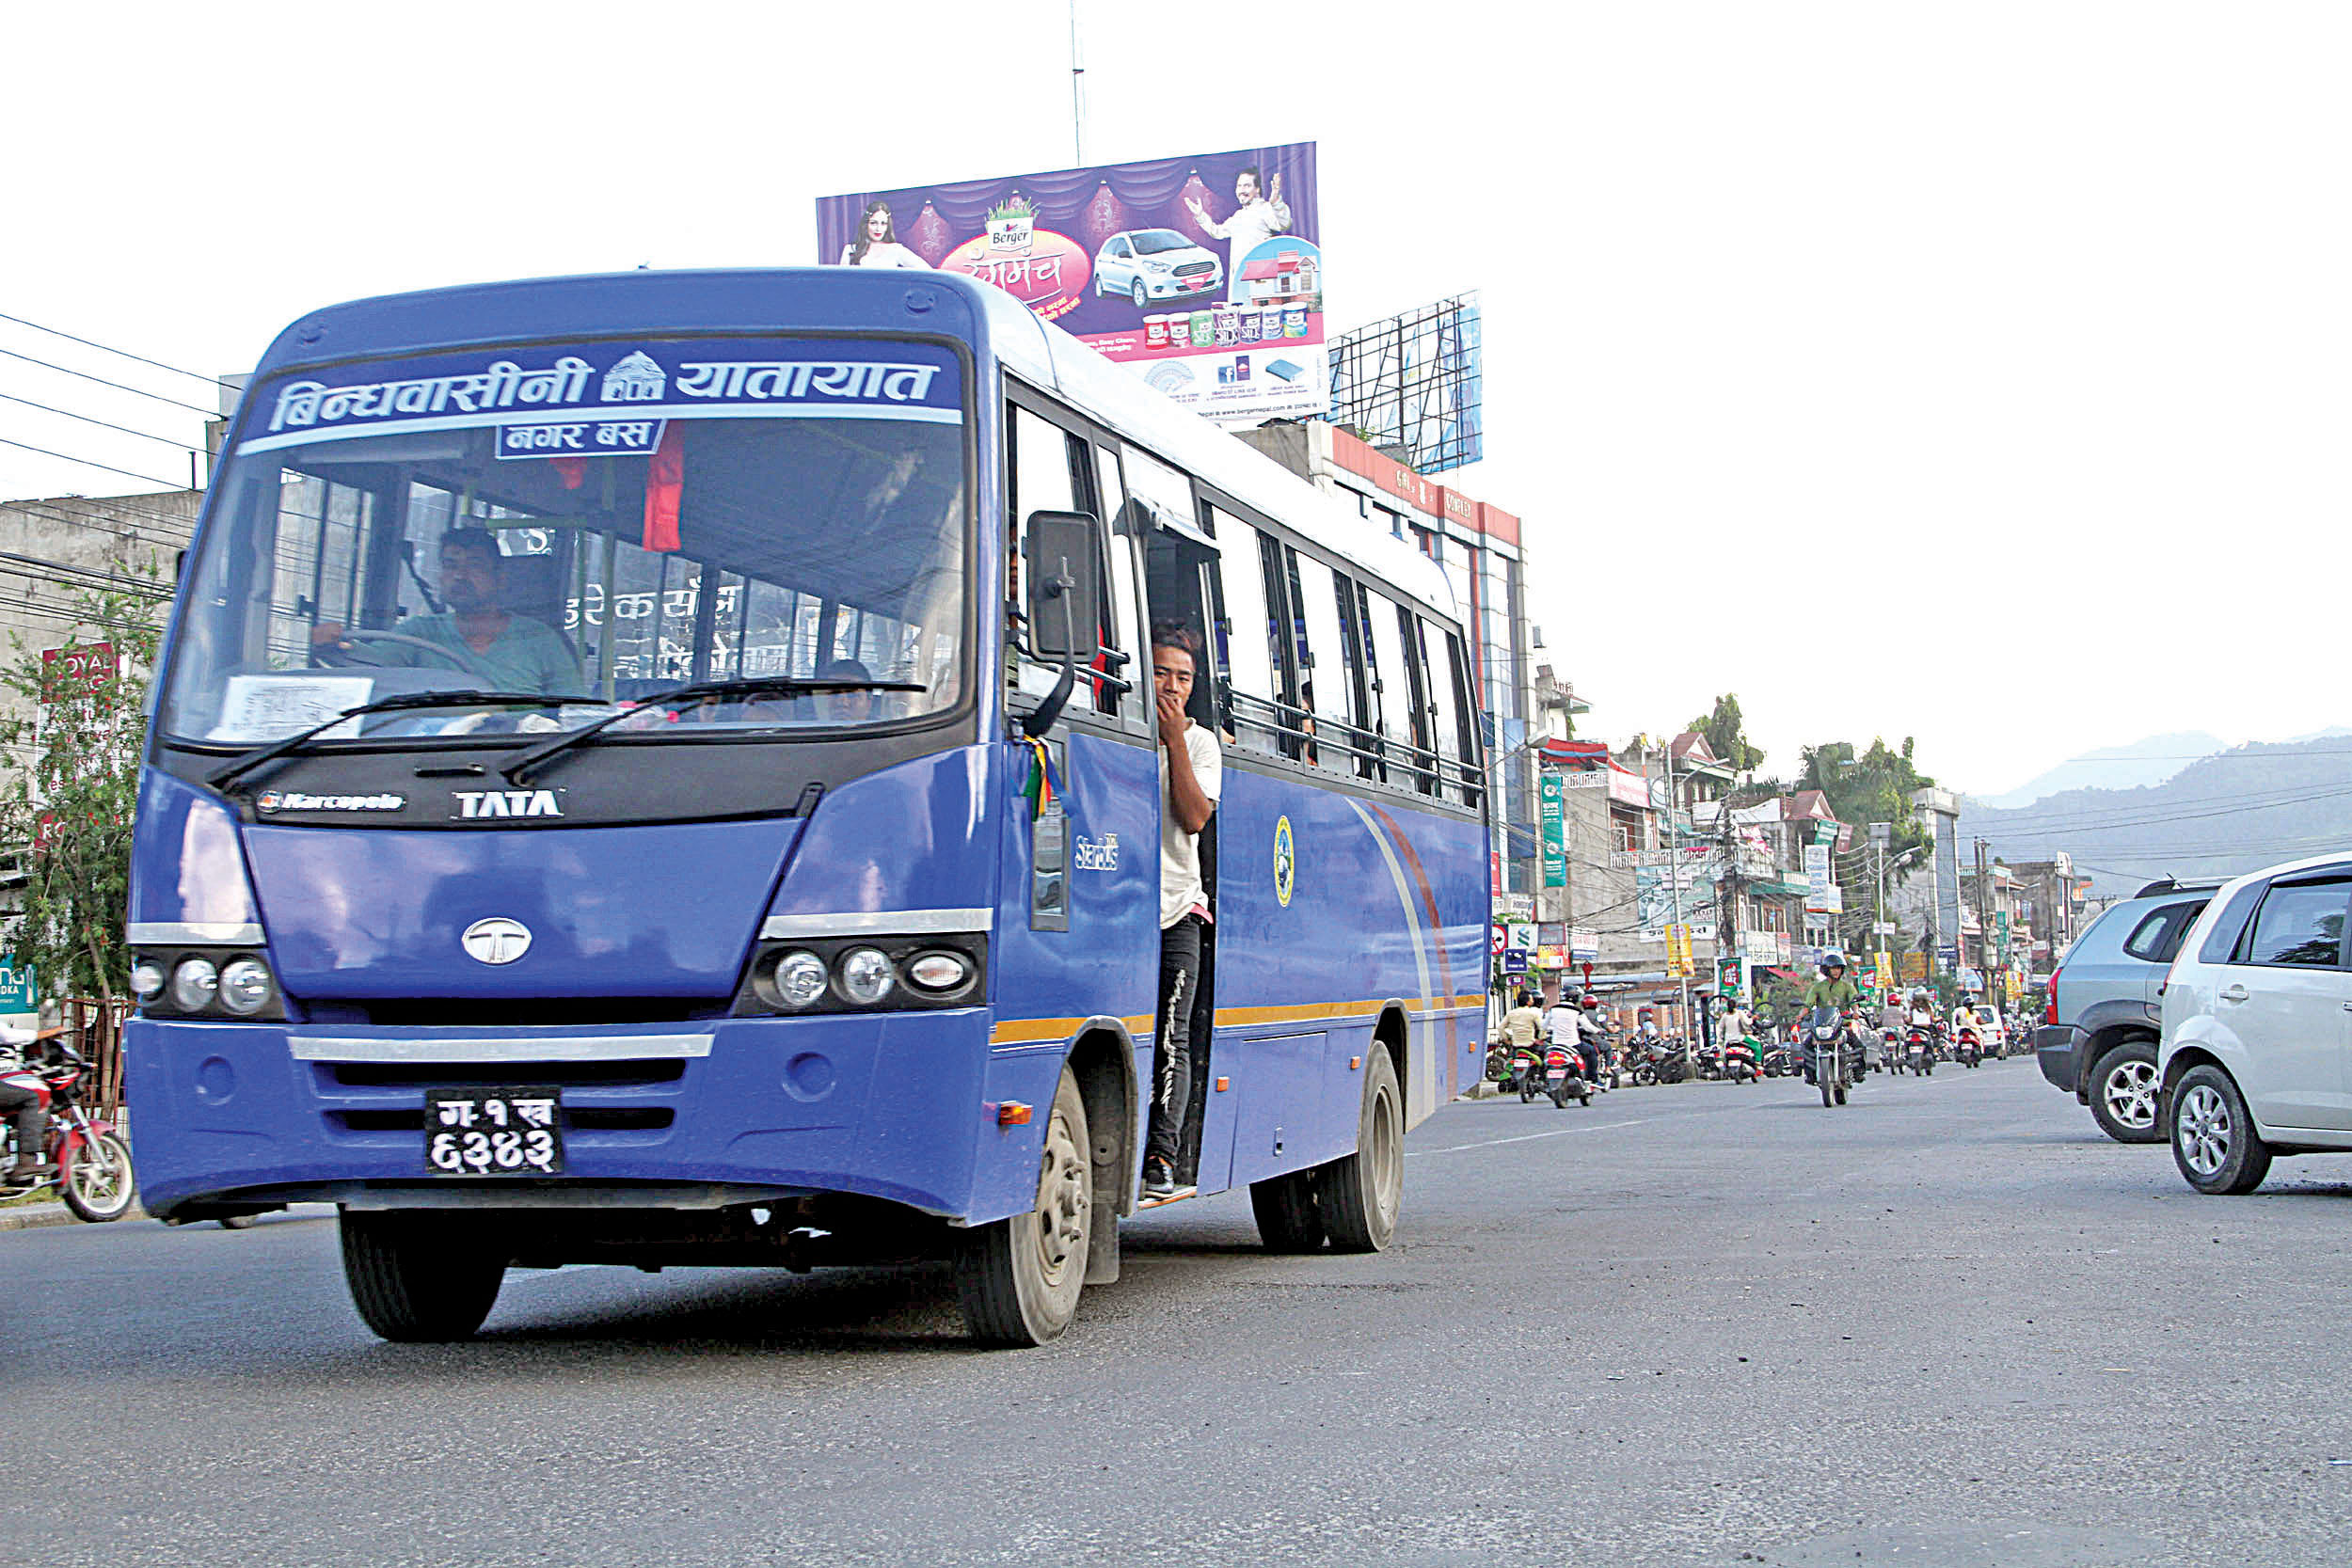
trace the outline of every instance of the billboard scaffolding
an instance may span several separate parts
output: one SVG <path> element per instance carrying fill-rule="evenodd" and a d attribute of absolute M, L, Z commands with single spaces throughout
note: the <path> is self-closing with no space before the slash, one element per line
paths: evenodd
<path fill-rule="evenodd" d="M 1483 455 L 1481 321 L 1476 290 L 1368 325 L 1333 341 L 1329 352 L 1332 422 L 1356 432 L 1377 450 L 1424 475 L 1476 463 Z"/>

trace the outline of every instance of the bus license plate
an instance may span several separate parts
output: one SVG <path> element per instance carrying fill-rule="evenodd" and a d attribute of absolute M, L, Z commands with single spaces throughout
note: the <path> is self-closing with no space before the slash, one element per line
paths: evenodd
<path fill-rule="evenodd" d="M 424 1155 L 430 1174 L 448 1177 L 526 1177 L 561 1175 L 564 1166 L 560 1090 L 554 1087 L 517 1086 L 425 1090 Z"/>

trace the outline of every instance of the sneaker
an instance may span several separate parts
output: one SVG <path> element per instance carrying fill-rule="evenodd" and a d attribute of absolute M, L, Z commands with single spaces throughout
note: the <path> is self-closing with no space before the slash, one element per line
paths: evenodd
<path fill-rule="evenodd" d="M 1153 1199 L 1171 1197 L 1179 1191 L 1168 1162 L 1156 1158 L 1149 1158 L 1144 1162 L 1142 1191 L 1144 1197 Z"/>

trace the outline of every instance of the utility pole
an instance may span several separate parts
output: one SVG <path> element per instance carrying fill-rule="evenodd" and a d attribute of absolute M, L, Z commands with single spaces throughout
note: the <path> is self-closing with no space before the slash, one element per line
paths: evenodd
<path fill-rule="evenodd" d="M 1672 753 L 1672 739 L 1667 739 L 1662 746 L 1663 769 L 1666 787 L 1666 812 L 1670 845 L 1669 879 L 1674 926 L 1685 924 L 1680 890 L 1679 832 L 1676 815 L 1676 797 Z M 1686 1040 L 1695 1042 L 1697 1036 L 1692 1025 L 1689 981 L 1687 976 L 1677 976 L 1679 986 L 1680 1027 Z M 1690 946 L 1694 954 L 1696 944 L 1693 941 Z"/>
<path fill-rule="evenodd" d="M 1081 54 L 1078 8 L 1078 0 L 1071 0 L 1070 8 L 1073 127 L 1073 163 L 1082 166 L 1085 163 L 1083 145 L 1084 117 L 1083 81 L 1084 70 Z"/>
<path fill-rule="evenodd" d="M 1991 971 L 1994 933 L 1989 861 L 1989 841 L 1978 836 L 1972 841 L 1977 872 L 1977 904 L 1979 916 L 1979 963 L 1983 971 Z"/>

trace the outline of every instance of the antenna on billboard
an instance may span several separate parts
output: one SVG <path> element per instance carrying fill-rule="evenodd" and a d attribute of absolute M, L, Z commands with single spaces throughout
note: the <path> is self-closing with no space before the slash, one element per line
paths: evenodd
<path fill-rule="evenodd" d="M 1085 161 L 1083 146 L 1084 110 L 1083 85 L 1084 68 L 1081 57 L 1078 0 L 1071 0 L 1070 8 L 1071 29 L 1071 57 L 1072 61 L 1074 165 L 1084 166 Z"/>

